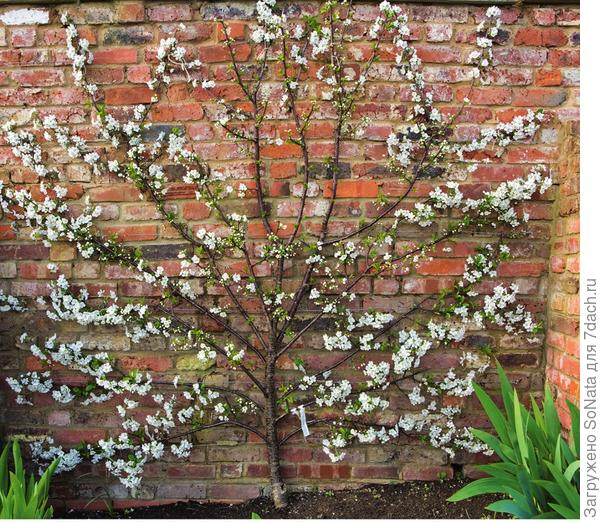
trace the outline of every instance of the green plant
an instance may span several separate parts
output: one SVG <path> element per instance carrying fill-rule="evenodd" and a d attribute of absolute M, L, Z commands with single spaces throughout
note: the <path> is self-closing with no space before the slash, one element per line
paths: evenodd
<path fill-rule="evenodd" d="M 486 506 L 489 511 L 507 513 L 519 518 L 562 518 L 579 519 L 580 486 L 579 467 L 579 408 L 568 402 L 571 418 L 571 431 L 568 443 L 562 436 L 560 421 L 549 388 L 546 387 L 541 411 L 532 397 L 531 412 L 520 402 L 516 391 L 510 384 L 502 368 L 498 365 L 504 414 L 496 405 L 487 393 L 475 384 L 475 391 L 498 436 L 480 430 L 472 429 L 473 435 L 488 445 L 502 461 L 477 467 L 490 476 L 479 479 L 467 485 L 448 499 L 453 502 L 488 493 L 500 493 L 509 497 Z"/>
<path fill-rule="evenodd" d="M 251 515 L 251 519 L 262 519 L 262 517 L 258 514 L 254 512 L 252 512 Z"/>
<path fill-rule="evenodd" d="M 56 458 L 37 482 L 32 474 L 27 481 L 26 478 L 19 443 L 13 440 L 12 448 L 14 472 L 9 470 L 9 443 L 5 446 L 0 457 L 0 519 L 33 519 L 52 518 L 53 508 L 47 505 L 48 499 L 50 480 L 59 462 Z"/>

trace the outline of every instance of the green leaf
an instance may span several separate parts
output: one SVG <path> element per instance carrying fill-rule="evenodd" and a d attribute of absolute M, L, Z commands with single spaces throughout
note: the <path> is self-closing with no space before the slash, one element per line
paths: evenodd
<path fill-rule="evenodd" d="M 505 412 L 506 412 L 508 421 L 509 434 L 510 436 L 510 427 L 514 425 L 514 420 L 513 413 L 514 415 L 513 400 L 513 388 L 508 379 L 504 371 L 498 362 L 496 366 L 497 367 L 498 375 L 501 387 L 501 392 L 503 400 Z"/>
<path fill-rule="evenodd" d="M 0 494 L 6 495 L 8 491 L 8 454 L 9 446 L 10 445 L 6 444 L 0 456 Z"/>
<path fill-rule="evenodd" d="M 571 508 L 578 511 L 580 503 L 580 497 L 579 493 L 575 487 L 565 479 L 560 470 L 552 463 L 548 461 L 544 461 L 550 471 L 555 481 L 567 498 Z"/>
<path fill-rule="evenodd" d="M 452 495 L 447 500 L 451 502 L 458 502 L 475 496 L 492 493 L 503 493 L 503 490 L 496 478 L 490 477 L 482 478 L 468 484 Z"/>
<path fill-rule="evenodd" d="M 516 390 L 513 390 L 513 401 L 515 424 L 515 431 L 521 456 L 521 461 L 524 467 L 529 471 L 529 453 L 527 444 L 525 440 L 526 438 L 526 428 L 524 425 L 521 412 L 522 406 L 519 401 L 518 395 Z"/>
<path fill-rule="evenodd" d="M 511 498 L 516 505 L 524 512 L 528 513 L 527 518 L 532 518 L 530 517 L 537 512 L 536 508 L 529 493 L 530 492 L 522 493 L 517 490 L 513 488 L 507 488 L 506 492 Z"/>
<path fill-rule="evenodd" d="M 499 409 L 487 393 L 478 385 L 474 384 L 475 393 L 483 408 L 499 436 L 501 441 L 507 444 L 509 440 L 508 434 L 506 428 L 506 418 L 504 417 Z"/>
<path fill-rule="evenodd" d="M 579 408 L 569 401 L 567 399 L 567 405 L 569 409 L 571 418 L 572 440 L 575 455 L 579 458 L 580 452 L 580 412 Z"/>
<path fill-rule="evenodd" d="M 0 461 L 3 465 L 0 470 L 3 474 L 3 478 L 7 483 L 7 491 L 0 491 L 0 518 L 21 519 L 32 519 L 51 518 L 53 511 L 52 506 L 47 507 L 50 480 L 60 462 L 56 458 L 46 470 L 37 483 L 33 475 L 30 475 L 28 481 L 25 475 L 19 443 L 14 440 L 13 445 L 14 472 L 8 470 L 8 462 L 3 462 L 0 456 Z M 7 454 L 8 444 L 4 450 L 2 455 Z"/>
<path fill-rule="evenodd" d="M 558 513 L 565 519 L 579 519 L 580 517 L 579 510 L 576 511 L 559 504 L 551 503 L 549 505 Z"/>
<path fill-rule="evenodd" d="M 24 481 L 24 472 L 22 459 L 19 442 L 13 440 L 13 457 L 14 467 L 15 471 L 14 472 L 16 476 L 22 484 Z"/>
<path fill-rule="evenodd" d="M 503 444 L 494 436 L 480 430 L 472 429 L 471 431 L 475 437 L 481 440 L 495 452 L 503 461 L 516 462 L 515 457 L 515 453 L 511 447 Z"/>
<path fill-rule="evenodd" d="M 570 482 L 573 478 L 574 474 L 580 469 L 580 461 L 578 460 L 571 463 L 564 472 L 565 481 L 566 480 Z"/>
<path fill-rule="evenodd" d="M 529 512 L 519 507 L 514 501 L 510 500 L 501 500 L 493 503 L 485 507 L 490 511 L 497 512 L 508 513 L 513 515 L 518 518 L 530 518 Z"/>
<path fill-rule="evenodd" d="M 546 385 L 545 389 L 544 402 L 543 400 L 544 417 L 546 421 L 546 431 L 550 441 L 555 441 L 561 434 L 561 426 L 557 411 L 552 396 L 549 386 Z"/>

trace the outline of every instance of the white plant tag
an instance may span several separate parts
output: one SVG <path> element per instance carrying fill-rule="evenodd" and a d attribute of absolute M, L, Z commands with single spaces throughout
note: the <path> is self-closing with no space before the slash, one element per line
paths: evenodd
<path fill-rule="evenodd" d="M 306 420 L 306 416 L 304 407 L 305 406 L 301 405 L 296 408 L 292 409 L 292 412 L 299 417 L 301 425 L 302 432 L 304 437 L 306 437 L 311 434 L 310 433 Z"/>

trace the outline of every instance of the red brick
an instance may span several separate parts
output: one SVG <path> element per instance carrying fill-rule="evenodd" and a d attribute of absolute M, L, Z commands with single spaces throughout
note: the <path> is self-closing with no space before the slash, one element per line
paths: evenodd
<path fill-rule="evenodd" d="M 237 501 L 250 499 L 259 496 L 260 492 L 260 487 L 255 484 L 214 484 L 209 487 L 209 497 L 216 500 L 226 500 Z"/>
<path fill-rule="evenodd" d="M 463 275 L 465 268 L 465 261 L 461 259 L 432 259 L 434 260 L 422 261 L 417 266 L 417 273 L 424 275 Z"/>
<path fill-rule="evenodd" d="M 297 158 L 301 157 L 302 153 L 301 148 L 297 145 L 293 144 L 285 144 L 281 145 L 267 145 L 261 148 L 261 153 L 264 158 L 275 159 L 285 159 L 297 157 Z"/>
<path fill-rule="evenodd" d="M 195 220 L 199 220 L 208 218 L 211 212 L 210 208 L 207 207 L 205 203 L 198 201 L 188 202 L 183 203 L 183 215 L 184 219 Z"/>
<path fill-rule="evenodd" d="M 127 80 L 132 83 L 142 83 L 146 84 L 151 78 L 151 70 L 150 66 L 146 65 L 132 65 L 127 68 Z"/>
<path fill-rule="evenodd" d="M 414 278 L 404 278 L 402 281 L 402 292 L 409 294 L 434 294 L 445 288 L 451 288 L 454 283 L 454 279 L 436 279 Z"/>
<path fill-rule="evenodd" d="M 341 198 L 372 198 L 377 197 L 379 191 L 377 182 L 365 180 L 339 180 L 336 189 L 336 197 Z M 333 195 L 333 181 L 328 181 L 324 184 L 323 191 L 323 196 L 330 199 Z"/>
<path fill-rule="evenodd" d="M 289 186 L 289 182 L 285 181 L 272 181 L 269 187 L 269 195 L 272 197 L 286 197 L 290 195 Z"/>
<path fill-rule="evenodd" d="M 144 21 L 144 16 L 145 12 L 143 3 L 137 3 L 117 4 L 116 15 L 116 20 L 123 22 L 139 22 Z"/>
<path fill-rule="evenodd" d="M 438 45 L 432 46 L 427 46 L 419 45 L 421 46 L 416 46 L 417 54 L 422 61 L 426 63 L 461 63 L 461 50 L 456 47 L 443 47 Z"/>
<path fill-rule="evenodd" d="M 260 238 L 267 238 L 267 232 L 262 222 L 250 222 L 248 225 L 248 236 L 253 239 Z M 289 237 L 293 232 L 293 224 L 280 224 L 283 226 L 277 226 L 279 225 L 271 222 L 271 230 L 279 237 Z"/>
<path fill-rule="evenodd" d="M 128 86 L 130 87 L 112 87 L 105 89 L 105 99 L 107 104 L 114 105 L 132 105 L 146 103 L 150 102 L 154 94 L 152 90 L 147 87 L 136 86 L 136 87 Z"/>
<path fill-rule="evenodd" d="M 102 66 L 100 67 L 90 67 L 88 70 L 88 78 L 95 83 L 100 84 L 122 83 L 125 78 L 125 72 L 123 67 L 110 67 Z"/>
<path fill-rule="evenodd" d="M 197 120 L 202 119 L 204 112 L 200 104 L 193 103 L 195 104 L 183 104 L 155 105 L 152 110 L 151 115 L 151 120 L 158 122 L 178 122 L 184 120 Z"/>
<path fill-rule="evenodd" d="M 400 288 L 400 284 L 399 280 L 395 279 L 377 279 L 374 281 L 373 292 L 376 294 L 384 294 L 382 295 L 391 294 L 397 294 Z"/>
<path fill-rule="evenodd" d="M 230 21 L 226 22 L 227 32 L 228 39 L 241 40 L 245 37 L 245 30 L 246 24 L 242 22 L 237 22 Z M 221 24 L 217 24 L 217 36 L 219 41 L 225 41 L 226 37 L 225 32 Z"/>
<path fill-rule="evenodd" d="M 511 147 L 507 154 L 507 161 L 518 163 L 544 163 L 556 161 L 558 157 L 558 153 L 556 149 L 551 147 Z"/>
<path fill-rule="evenodd" d="M 106 431 L 99 429 L 86 429 L 79 428 L 75 429 L 66 429 L 54 430 L 53 437 L 58 444 L 71 444 L 75 445 L 81 443 L 81 442 L 94 443 L 106 437 Z"/>
<path fill-rule="evenodd" d="M 11 77 L 13 81 L 22 86 L 46 86 L 59 85 L 64 83 L 64 74 L 62 70 L 55 69 L 46 70 L 36 69 L 34 70 L 17 70 L 11 72 Z"/>
<path fill-rule="evenodd" d="M 529 27 L 519 29 L 515 35 L 514 44 L 519 45 L 537 46 L 558 47 L 566 45 L 568 41 L 567 35 L 564 30 L 557 28 L 538 28 Z"/>
<path fill-rule="evenodd" d="M 272 162 L 270 169 L 270 173 L 271 177 L 276 178 L 287 178 L 296 176 L 297 172 L 296 162 Z"/>
<path fill-rule="evenodd" d="M 562 81 L 562 75 L 560 69 L 541 69 L 536 72 L 535 80 L 535 84 L 539 86 L 557 86 L 561 85 Z"/>
<path fill-rule="evenodd" d="M 408 464 L 402 470 L 402 478 L 405 480 L 419 480 L 432 481 L 444 479 L 451 479 L 453 476 L 453 469 L 449 466 L 424 466 L 417 464 Z"/>
<path fill-rule="evenodd" d="M 580 53 L 579 49 L 559 50 L 553 49 L 549 51 L 548 61 L 552 66 L 563 67 L 579 66 L 580 62 Z"/>
<path fill-rule="evenodd" d="M 118 226 L 103 227 L 103 231 L 106 236 L 110 236 L 116 234 L 117 238 L 122 241 L 143 241 L 152 240 L 157 238 L 157 226 L 153 224 L 148 224 L 144 225 Z"/>
<path fill-rule="evenodd" d="M 386 465 L 388 466 L 352 466 L 352 478 L 369 479 L 398 479 L 399 472 L 399 468 L 395 466 Z"/>
<path fill-rule="evenodd" d="M 206 63 L 231 62 L 231 56 L 229 51 L 225 45 L 221 44 L 219 45 L 207 46 L 203 46 L 198 49 L 199 57 L 202 62 Z M 244 62 L 248 60 L 251 54 L 251 47 L 245 43 L 241 43 L 239 44 L 233 44 L 232 47 L 236 61 Z"/>
<path fill-rule="evenodd" d="M 99 202 L 118 202 L 139 201 L 139 197 L 140 193 L 138 189 L 129 184 L 117 184 L 104 187 L 100 187 L 88 190 L 87 193 L 92 201 Z"/>
<path fill-rule="evenodd" d="M 511 103 L 512 97 L 511 90 L 507 88 L 493 87 L 484 87 L 482 88 L 459 88 L 456 92 L 456 101 L 461 103 L 466 96 L 474 105 L 506 105 Z"/>
<path fill-rule="evenodd" d="M 215 478 L 215 465 L 189 464 L 185 464 L 180 464 L 176 466 L 169 466 L 167 473 L 167 477 L 183 477 L 191 479 L 204 478 Z"/>
<path fill-rule="evenodd" d="M 351 474 L 351 469 L 349 465 L 321 464 L 298 464 L 298 476 L 304 478 L 337 479 L 350 478 Z"/>
<path fill-rule="evenodd" d="M 96 65 L 105 64 L 135 64 L 137 61 L 137 48 L 109 48 L 107 49 L 99 49 L 94 51 L 94 59 L 93 63 Z"/>
<path fill-rule="evenodd" d="M 290 446 L 282 448 L 281 453 L 281 457 L 283 461 L 290 462 L 306 462 L 311 460 L 313 453 L 311 449 L 307 447 L 288 447 Z"/>

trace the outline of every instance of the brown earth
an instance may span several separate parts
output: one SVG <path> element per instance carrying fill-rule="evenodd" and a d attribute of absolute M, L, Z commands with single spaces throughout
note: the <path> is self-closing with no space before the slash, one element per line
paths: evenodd
<path fill-rule="evenodd" d="M 250 519 L 254 512 L 262 518 L 353 519 L 413 519 L 477 519 L 494 517 L 493 513 L 485 510 L 485 506 L 498 499 L 498 496 L 487 495 L 457 503 L 450 503 L 445 500 L 469 481 L 465 480 L 448 480 L 436 482 L 410 482 L 394 485 L 373 485 L 354 490 L 348 490 L 296 493 L 291 494 L 288 507 L 284 509 L 276 509 L 270 499 L 263 497 L 250 500 L 244 503 L 234 505 L 215 503 L 179 502 L 172 504 L 110 512 L 96 511 L 55 510 L 54 518 L 122 518 L 133 519 L 137 518 L 188 519 Z"/>

